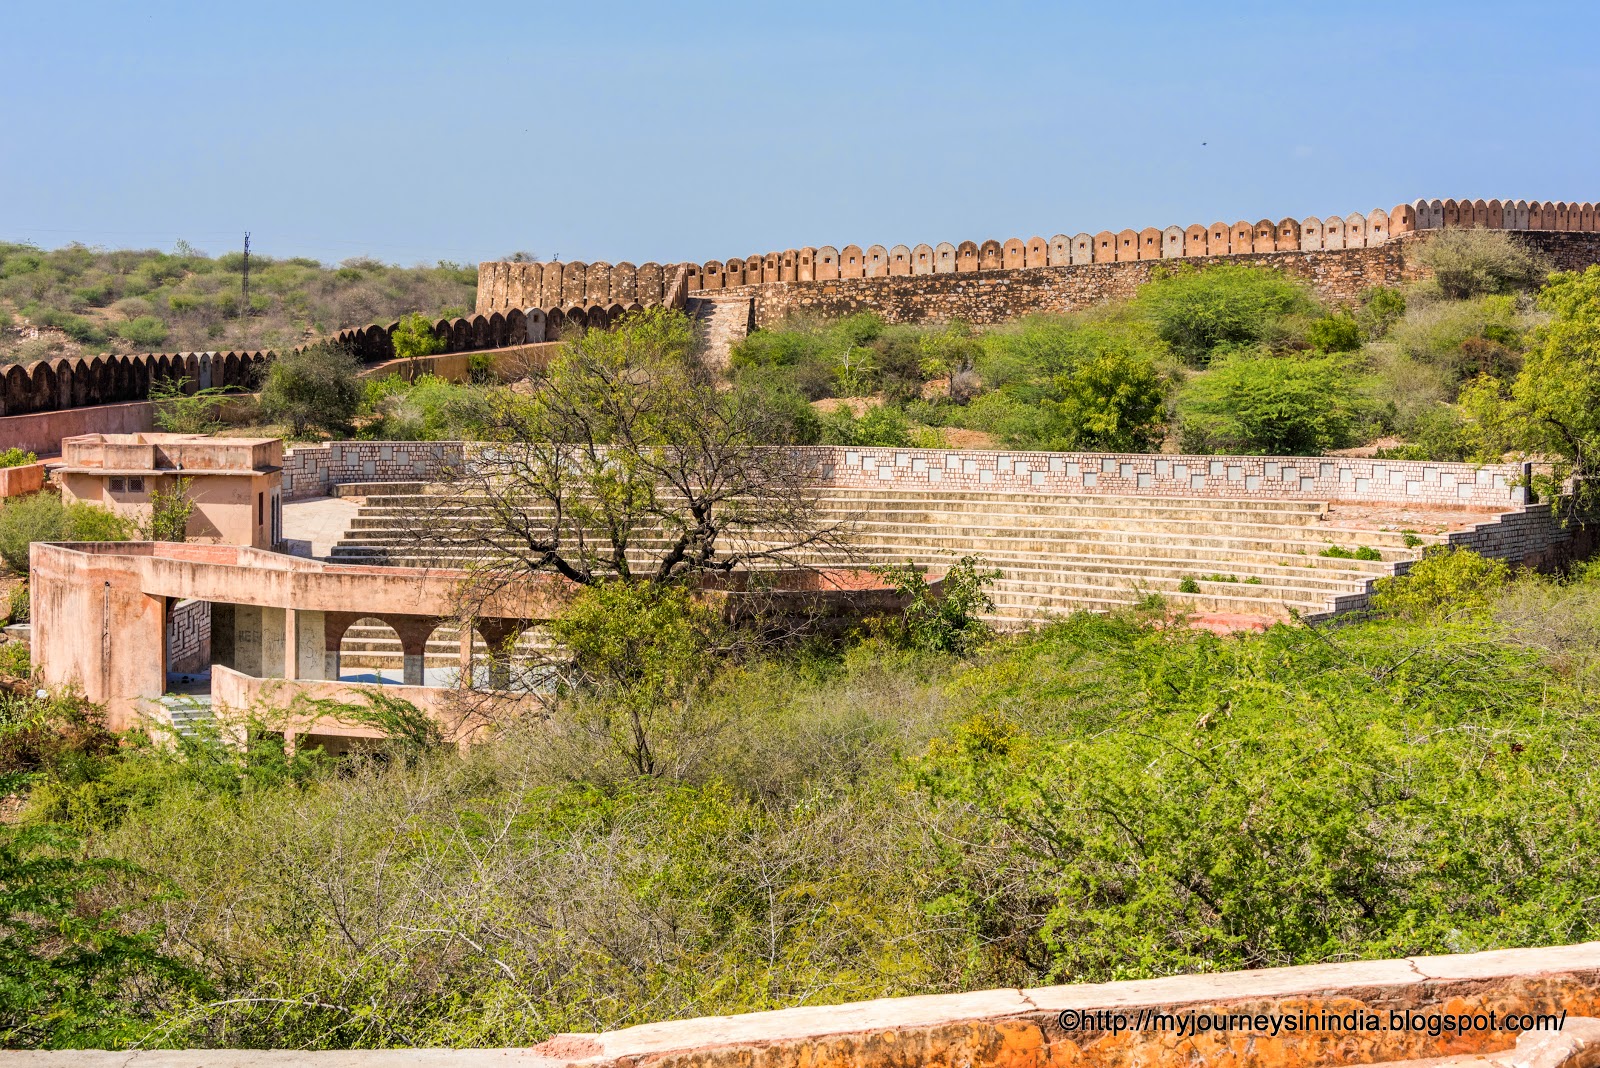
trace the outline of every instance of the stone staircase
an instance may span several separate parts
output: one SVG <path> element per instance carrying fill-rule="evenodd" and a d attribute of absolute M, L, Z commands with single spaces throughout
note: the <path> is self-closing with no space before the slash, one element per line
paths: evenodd
<path fill-rule="evenodd" d="M 825 566 L 858 566 L 909 561 L 938 569 L 965 555 L 975 555 L 1002 574 L 992 588 L 995 625 L 1015 628 L 1078 610 L 1105 611 L 1158 594 L 1176 608 L 1264 620 L 1318 619 L 1363 605 L 1371 581 L 1420 556 L 1421 546 L 1408 547 L 1402 533 L 1351 529 L 1329 524 L 1323 502 L 859 489 L 829 487 L 817 502 L 823 520 L 844 524 L 844 547 L 808 553 L 805 562 Z M 480 514 L 476 503 L 453 488 L 403 484 L 388 492 L 378 486 L 362 486 L 364 503 L 331 556 L 335 562 L 409 566 L 466 566 L 483 555 L 476 546 L 420 544 L 416 532 L 434 508 L 446 507 L 454 517 L 470 519 Z M 1378 560 L 1320 555 L 1331 547 L 1349 554 L 1362 547 L 1376 552 Z M 637 562 L 647 563 L 653 542 L 639 539 Z"/>
<path fill-rule="evenodd" d="M 708 366 L 725 369 L 729 363 L 731 348 L 748 336 L 751 330 L 754 311 L 753 299 L 748 297 L 719 298 L 701 296 L 689 299 L 686 303 L 686 311 L 695 322 L 704 342 L 704 358 Z"/>
<path fill-rule="evenodd" d="M 156 699 L 157 704 L 165 711 L 171 727 L 177 735 L 192 738 L 199 736 L 202 732 L 216 727 L 211 695 L 207 693 L 167 693 Z M 397 642 L 395 649 L 398 664 L 399 647 Z"/>

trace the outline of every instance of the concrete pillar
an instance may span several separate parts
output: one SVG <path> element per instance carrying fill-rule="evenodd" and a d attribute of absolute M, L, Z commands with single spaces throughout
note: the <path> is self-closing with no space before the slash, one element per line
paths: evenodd
<path fill-rule="evenodd" d="M 284 618 L 283 639 L 285 652 L 283 678 L 290 680 L 298 680 L 298 625 L 297 612 L 292 609 L 284 609 Z"/>
<path fill-rule="evenodd" d="M 286 644 L 287 633 L 285 620 L 286 609 L 272 607 L 257 608 L 261 616 L 258 631 L 260 638 L 260 678 L 285 678 L 288 648 Z"/>
<path fill-rule="evenodd" d="M 249 605 L 219 603 L 213 605 L 212 634 L 214 662 L 253 677 L 262 677 L 262 658 L 261 607 Z"/>
<path fill-rule="evenodd" d="M 476 624 L 488 647 L 489 657 L 489 685 L 491 689 L 506 689 L 510 683 L 510 652 L 517 638 L 529 625 L 528 621 L 511 619 L 481 619 Z"/>
<path fill-rule="evenodd" d="M 337 677 L 328 675 L 329 664 L 325 644 L 326 621 L 324 612 L 312 610 L 291 611 L 295 629 L 295 677 L 308 680 L 321 680 Z M 337 649 L 335 649 L 332 666 L 337 670 Z"/>
<path fill-rule="evenodd" d="M 401 643 L 403 656 L 403 683 L 407 685 L 422 686 L 424 681 L 426 643 L 439 621 L 433 617 L 405 616 L 382 617 L 396 633 Z"/>

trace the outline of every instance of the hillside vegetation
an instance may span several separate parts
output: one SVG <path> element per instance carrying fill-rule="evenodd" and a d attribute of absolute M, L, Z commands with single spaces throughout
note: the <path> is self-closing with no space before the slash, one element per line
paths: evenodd
<path fill-rule="evenodd" d="M 169 747 L 107 736 L 71 697 L 0 699 L 0 772 L 29 797 L 18 828 L 0 838 L 0 921 L 15 931 L 0 972 L 33 977 L 21 987 L 0 982 L 0 1037 L 8 1044 L 287 1047 L 526 1045 L 560 1031 L 593 1031 L 656 1020 L 908 994 L 1579 942 L 1600 936 L 1600 658 L 1600 575 L 1507 580 L 1504 568 L 1461 552 L 1433 557 L 1383 591 L 1377 617 L 1330 630 L 1286 626 L 1224 639 L 1138 615 L 1072 617 L 1037 633 L 934 652 L 895 626 L 836 648 L 709 664 L 690 633 L 630 647 L 652 696 L 653 773 L 639 775 L 624 711 L 636 694 L 572 694 L 548 723 L 515 726 L 463 757 L 419 731 L 363 757 L 288 756 L 263 734 L 246 753 L 203 739 Z M 79 904 L 74 944 L 116 954 L 72 972 L 51 966 L 50 922 L 6 895 L 26 883 Z M 608 598 L 600 632 L 633 633 L 628 598 Z"/>
<path fill-rule="evenodd" d="M 250 256 L 250 308 L 242 308 L 242 253 L 211 257 L 181 243 L 175 251 L 98 249 L 75 245 L 48 251 L 29 245 L 0 242 L 0 364 L 84 353 L 235 350 L 292 347 L 315 335 L 376 322 L 392 322 L 407 312 L 422 312 L 433 318 L 463 313 L 475 305 L 476 267 L 442 262 L 432 267 L 398 267 L 367 258 L 350 259 L 332 268 L 306 258 L 278 259 Z"/>

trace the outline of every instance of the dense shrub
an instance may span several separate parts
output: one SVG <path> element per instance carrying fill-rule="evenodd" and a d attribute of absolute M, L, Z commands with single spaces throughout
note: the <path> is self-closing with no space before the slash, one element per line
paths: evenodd
<path fill-rule="evenodd" d="M 1159 335 L 1185 363 L 1202 366 L 1226 350 L 1287 341 L 1303 328 L 1304 320 L 1318 310 L 1308 288 L 1275 270 L 1232 264 L 1198 269 L 1183 267 L 1142 287 L 1134 304 L 1151 318 Z"/>
<path fill-rule="evenodd" d="M 64 504 L 55 493 L 42 492 L 7 500 L 0 508 L 0 562 L 16 573 L 26 575 L 29 568 L 29 547 L 33 541 L 123 541 L 138 535 L 137 526 L 130 521 L 107 510 L 83 503 Z"/>
<path fill-rule="evenodd" d="M 419 312 L 413 312 L 402 317 L 392 336 L 395 356 L 402 359 L 429 356 L 445 350 L 445 342 L 435 335 L 432 322 Z"/>
<path fill-rule="evenodd" d="M 1333 315 L 1312 321 L 1306 332 L 1306 341 L 1316 350 L 1328 353 L 1350 352 L 1360 349 L 1364 339 L 1361 328 L 1354 318 L 1346 315 Z"/>
<path fill-rule="evenodd" d="M 1549 272 L 1549 266 L 1513 235 L 1504 231 L 1479 228 L 1450 228 L 1431 234 L 1413 253 L 1417 262 L 1431 271 L 1438 290 L 1445 298 L 1459 300 L 1486 295 L 1537 289 Z"/>
<path fill-rule="evenodd" d="M 1238 356 L 1217 363 L 1209 372 L 1194 379 L 1177 398 L 1183 450 L 1189 452 L 1282 455 L 1314 455 L 1353 444 L 1371 406 L 1357 377 L 1336 357 L 1313 358 Z"/>
<path fill-rule="evenodd" d="M 883 405 L 871 406 L 858 418 L 849 406 L 841 405 L 819 419 L 819 443 L 843 446 L 888 448 L 919 447 L 938 447 L 938 433 L 914 429 L 903 411 L 893 406 Z"/>
<path fill-rule="evenodd" d="M 347 350 L 329 341 L 300 350 L 282 353 L 272 362 L 260 395 L 260 412 L 267 419 L 285 422 L 296 437 L 304 437 L 311 429 L 339 433 L 349 431 L 363 398 L 363 388 L 357 377 L 360 365 Z"/>
<path fill-rule="evenodd" d="M 158 948 L 198 970 L 215 989 L 150 1009 L 151 1046 L 523 1046 L 559 1031 L 593 1031 L 653 1020 L 906 994 L 1583 942 L 1600 927 L 1600 730 L 1571 661 L 1600 617 L 1581 587 L 1522 578 L 1527 598 L 1466 620 L 1373 618 L 1330 629 L 1287 627 L 1225 638 L 1123 616 L 1075 616 L 1034 634 L 991 641 L 961 657 L 877 641 L 701 673 L 704 646 L 650 606 L 596 601 L 587 610 L 593 665 L 618 664 L 617 704 L 598 685 L 533 728 L 510 726 L 464 756 L 425 751 L 413 763 L 366 761 L 296 777 L 252 778 L 237 751 L 128 746 L 73 790 L 50 787 L 51 808 L 95 828 L 89 854 L 140 862 L 184 897 L 179 909 L 110 883 L 99 903 L 131 906 L 123 920 L 133 931 L 175 921 Z M 666 685 L 658 741 L 674 758 L 640 777 L 600 721 L 627 727 L 625 691 L 645 687 L 659 642 L 668 644 Z"/>
<path fill-rule="evenodd" d="M 1443 615 L 1469 615 L 1487 611 L 1494 595 L 1506 582 L 1511 572 L 1503 560 L 1486 558 L 1466 549 L 1453 549 L 1429 552 L 1403 576 L 1379 579 L 1375 584 L 1371 605 L 1376 611 L 1395 614 L 1413 620 L 1425 620 Z"/>
<path fill-rule="evenodd" d="M 11 447 L 0 452 L 0 469 L 28 465 L 37 462 L 36 454 L 28 452 L 16 447 Z"/>
<path fill-rule="evenodd" d="M 1012 447 L 1054 450 L 1146 451 L 1159 445 L 1163 435 L 1168 379 L 1158 366 L 1165 350 L 1139 323 L 1131 326 L 1078 318 L 1034 317 L 984 335 L 977 369 L 994 392 L 978 398 L 958 420 L 961 425 L 994 433 Z"/>
<path fill-rule="evenodd" d="M 118 325 L 117 332 L 122 338 L 137 349 L 156 350 L 166 339 L 169 332 L 165 323 L 159 318 L 149 314 L 138 316 Z"/>

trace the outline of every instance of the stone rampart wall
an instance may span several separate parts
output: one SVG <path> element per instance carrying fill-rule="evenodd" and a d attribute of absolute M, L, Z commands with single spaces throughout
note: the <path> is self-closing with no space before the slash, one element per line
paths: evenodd
<path fill-rule="evenodd" d="M 59 358 L 0 368 L 0 418 L 146 400 L 155 381 L 170 380 L 181 384 L 188 393 L 213 386 L 245 391 L 256 389 L 276 354 L 269 351 L 252 352 L 101 355 L 90 358 Z M 446 354 L 492 350 L 559 339 L 566 330 L 608 329 L 624 314 L 655 303 L 682 308 L 686 299 L 687 267 L 677 267 L 667 276 L 665 288 L 650 291 L 651 301 L 571 307 L 516 307 L 466 318 L 436 321 L 430 329 Z M 329 339 L 344 347 L 367 365 L 395 358 L 393 339 L 398 323 L 343 330 Z"/>
<path fill-rule="evenodd" d="M 756 326 L 769 329 L 793 314 L 833 317 L 869 310 L 894 323 L 943 322 L 958 319 L 977 325 L 992 325 L 1030 314 L 1064 313 L 1111 301 L 1129 299 L 1158 272 L 1169 266 L 1158 259 L 919 276 L 860 277 L 825 281 L 768 283 L 721 289 L 713 295 L 720 300 L 747 298 L 753 301 Z M 1351 306 L 1366 289 L 1378 285 L 1395 285 L 1422 277 L 1426 273 L 1407 256 L 1428 233 L 1407 233 L 1377 246 L 1330 251 L 1297 251 L 1229 256 L 1227 260 L 1197 260 L 1193 263 L 1234 262 L 1269 266 L 1306 281 L 1323 301 Z M 1519 236 L 1560 270 L 1578 270 L 1600 261 L 1600 233 L 1527 232 Z"/>
<path fill-rule="evenodd" d="M 591 307 L 673 305 L 673 278 L 681 271 L 687 280 L 695 265 L 646 263 L 636 266 L 631 263 L 582 262 L 522 263 L 489 261 L 480 264 L 475 312 L 482 314 L 519 308 L 567 309 Z"/>
<path fill-rule="evenodd" d="M 1224 221 L 1086 233 L 936 244 L 819 246 L 766 252 L 690 265 L 690 292 L 783 282 L 833 281 L 863 278 L 967 273 L 1155 260 L 1371 248 L 1409 232 L 1450 227 L 1479 227 L 1532 231 L 1600 232 L 1593 203 L 1422 199 L 1387 210 L 1382 208 L 1340 216 Z M 492 289 L 504 269 L 540 269 L 541 296 L 553 293 L 550 268 L 562 267 L 553 282 L 563 286 L 564 301 L 539 300 L 522 303 L 572 303 L 571 295 L 585 287 L 566 284 L 565 265 L 484 264 L 480 269 L 480 294 Z M 533 292 L 525 282 L 513 292 Z"/>

